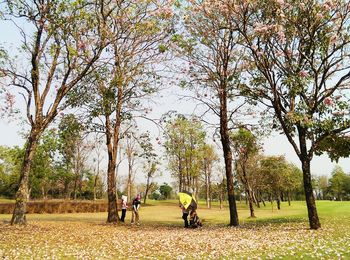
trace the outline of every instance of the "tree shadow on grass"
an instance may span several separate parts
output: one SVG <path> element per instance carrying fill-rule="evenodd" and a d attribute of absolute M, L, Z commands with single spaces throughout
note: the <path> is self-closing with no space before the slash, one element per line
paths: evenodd
<path fill-rule="evenodd" d="M 300 225 L 288 225 L 289 224 L 304 224 L 306 228 L 308 224 L 308 222 L 307 218 L 303 217 L 298 217 L 294 216 L 296 217 L 285 217 L 267 218 L 261 219 L 257 218 L 253 220 L 249 220 L 241 224 L 240 227 L 249 229 L 254 228 L 254 229 L 258 228 L 269 227 L 274 226 L 278 228 L 280 227 L 292 229 L 299 229 L 300 231 Z M 287 228 L 286 225 L 288 226 Z"/>

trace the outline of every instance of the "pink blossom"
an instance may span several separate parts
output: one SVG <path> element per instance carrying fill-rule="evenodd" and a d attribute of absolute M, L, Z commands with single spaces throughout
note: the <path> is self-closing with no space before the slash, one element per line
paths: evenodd
<path fill-rule="evenodd" d="M 5 96 L 6 102 L 8 107 L 12 108 L 14 106 L 15 100 L 15 96 L 8 92 L 6 92 Z"/>
<path fill-rule="evenodd" d="M 323 14 L 319 13 L 317 13 L 316 16 L 318 19 L 323 19 Z"/>
<path fill-rule="evenodd" d="M 291 53 L 293 52 L 289 49 L 286 50 L 286 55 L 290 58 L 291 58 L 293 53 Z"/>
<path fill-rule="evenodd" d="M 333 35 L 330 39 L 330 43 L 332 44 L 336 44 L 336 43 L 338 39 L 337 35 Z"/>
<path fill-rule="evenodd" d="M 284 56 L 284 52 L 280 50 L 276 52 L 276 56 L 279 57 L 283 57 Z"/>
<path fill-rule="evenodd" d="M 267 32 L 269 29 L 269 27 L 268 26 L 261 23 L 255 23 L 254 26 L 254 32 L 259 34 Z"/>
<path fill-rule="evenodd" d="M 329 106 L 333 105 L 333 101 L 330 97 L 326 97 L 324 100 L 324 104 L 328 106 Z"/>
<path fill-rule="evenodd" d="M 308 76 L 308 73 L 305 71 L 303 70 L 299 72 L 299 76 L 303 77 L 304 78 Z"/>
<path fill-rule="evenodd" d="M 283 31 L 278 31 L 277 34 L 278 38 L 281 43 L 284 43 L 285 41 L 285 35 Z"/>

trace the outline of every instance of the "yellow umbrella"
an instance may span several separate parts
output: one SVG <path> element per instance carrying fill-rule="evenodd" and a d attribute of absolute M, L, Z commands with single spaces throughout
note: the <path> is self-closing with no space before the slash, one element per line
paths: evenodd
<path fill-rule="evenodd" d="M 197 203 L 195 199 L 191 193 L 185 192 L 179 192 L 178 194 L 180 202 L 184 207 L 186 210 L 190 205 L 193 210 L 195 210 L 197 207 Z"/>

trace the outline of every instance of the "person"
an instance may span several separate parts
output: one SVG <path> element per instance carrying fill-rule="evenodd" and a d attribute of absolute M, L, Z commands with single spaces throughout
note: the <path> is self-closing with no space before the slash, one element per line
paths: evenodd
<path fill-rule="evenodd" d="M 185 208 L 181 203 L 180 206 L 181 210 L 182 208 L 182 218 L 184 221 L 184 227 L 186 228 L 190 227 L 189 226 L 188 220 L 189 210 Z"/>
<path fill-rule="evenodd" d="M 195 210 L 192 210 L 190 214 L 190 226 L 193 228 L 202 227 L 202 224 Z"/>
<path fill-rule="evenodd" d="M 139 193 L 134 199 L 132 203 L 132 215 L 131 224 L 135 224 L 140 225 L 139 220 L 139 209 L 141 202 L 141 197 Z"/>
<path fill-rule="evenodd" d="M 127 202 L 127 197 L 124 195 L 122 195 L 121 206 L 122 210 L 121 221 L 124 222 L 125 222 L 126 213 L 127 207 L 128 209 Z"/>

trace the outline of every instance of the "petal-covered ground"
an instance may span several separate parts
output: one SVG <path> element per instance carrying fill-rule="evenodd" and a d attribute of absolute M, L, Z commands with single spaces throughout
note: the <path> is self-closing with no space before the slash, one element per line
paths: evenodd
<path fill-rule="evenodd" d="M 294 202 L 290 207 L 283 203 L 282 210 L 278 211 L 267 206 L 256 210 L 257 219 L 248 219 L 249 212 L 244 204 L 239 204 L 240 227 L 236 228 L 227 226 L 229 215 L 227 208 L 221 210 L 217 207 L 210 209 L 200 208 L 198 211 L 204 225 L 201 229 L 184 229 L 180 211 L 176 202 L 164 202 L 141 208 L 141 226 L 130 226 L 130 212 L 127 213 L 126 224 L 106 224 L 107 213 L 46 214 L 28 214 L 28 226 L 13 226 L 9 225 L 10 215 L 0 215 L 0 259 L 178 259 L 332 259 L 350 259 L 350 202 L 317 202 L 322 226 L 320 230 L 308 230 L 305 202 Z"/>
<path fill-rule="evenodd" d="M 247 258 L 253 259 L 282 257 L 287 258 L 298 258 L 333 259 L 350 257 L 350 233 L 345 233 L 341 236 L 329 239 L 329 235 L 334 232 L 328 224 L 323 230 L 311 231 L 305 228 L 305 223 L 291 223 L 287 224 L 259 225 L 247 224 L 238 228 L 223 227 L 215 226 L 198 229 L 185 229 L 181 227 L 113 225 L 91 223 L 35 221 L 26 226 L 11 226 L 7 223 L 1 223 L 0 228 L 0 259 L 60 259 L 64 258 L 73 259 L 158 259 L 224 259 Z"/>

